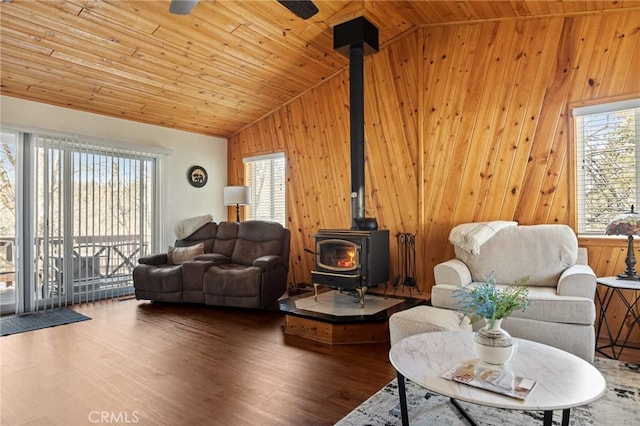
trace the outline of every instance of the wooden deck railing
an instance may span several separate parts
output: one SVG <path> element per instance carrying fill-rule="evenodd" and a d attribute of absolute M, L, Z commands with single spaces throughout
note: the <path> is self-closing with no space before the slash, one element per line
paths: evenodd
<path fill-rule="evenodd" d="M 132 272 L 139 256 L 146 254 L 147 242 L 141 243 L 139 235 L 110 235 L 106 236 L 83 236 L 74 238 L 73 257 L 73 283 L 77 283 L 90 280 L 100 280 L 106 283 L 130 280 Z M 64 272 L 63 239 L 57 238 L 49 239 L 49 245 L 45 251 L 43 238 L 39 238 L 36 250 L 36 255 L 40 279 L 47 277 L 50 282 L 54 282 L 56 286 L 63 282 Z M 15 237 L 0 237 L 0 281 L 6 287 L 13 285 L 15 278 Z M 47 273 L 43 271 L 45 263 L 49 265 Z M 46 256 L 49 262 L 44 262 Z"/>

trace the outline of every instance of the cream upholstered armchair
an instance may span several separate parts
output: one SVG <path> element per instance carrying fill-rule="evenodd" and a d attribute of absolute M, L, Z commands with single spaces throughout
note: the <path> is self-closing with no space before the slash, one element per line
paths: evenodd
<path fill-rule="evenodd" d="M 525 276 L 530 277 L 525 284 L 529 289 L 530 307 L 525 311 L 516 312 L 503 321 L 503 326 L 512 336 L 527 339 L 559 348 L 592 362 L 595 348 L 594 336 L 596 276 L 587 263 L 587 249 L 578 248 L 577 237 L 571 228 L 565 225 L 543 225 L 519 226 L 514 222 L 487 222 L 461 225 L 452 230 L 450 239 L 454 244 L 456 257 L 434 267 L 435 282 L 431 296 L 432 306 L 457 310 L 457 299 L 452 298 L 452 292 L 460 286 L 483 281 L 492 273 L 499 287 L 506 286 Z"/>

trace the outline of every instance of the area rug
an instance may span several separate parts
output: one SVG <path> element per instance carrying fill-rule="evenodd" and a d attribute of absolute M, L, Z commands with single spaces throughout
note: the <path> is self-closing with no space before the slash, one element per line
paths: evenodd
<path fill-rule="evenodd" d="M 67 324 L 88 320 L 92 319 L 91 318 L 71 310 L 64 308 L 59 309 L 49 310 L 21 315 L 17 315 L 0 318 L 0 336 L 4 336 L 14 334 Z"/>
<path fill-rule="evenodd" d="M 403 303 L 404 299 L 395 298 L 365 294 L 364 307 L 361 307 L 356 294 L 343 291 L 333 290 L 319 293 L 316 301 L 313 294 L 304 298 L 296 299 L 294 303 L 296 308 L 319 313 L 337 316 L 372 315 L 389 308 L 397 304 Z"/>
<path fill-rule="evenodd" d="M 607 380 L 607 392 L 598 400 L 584 406 L 571 409 L 571 426 L 639 425 L 640 416 L 640 364 L 628 363 L 605 359 L 597 358 L 594 364 Z M 412 426 L 423 425 L 469 425 L 446 397 L 432 393 L 406 379 L 407 400 L 409 421 Z M 401 421 L 397 382 L 393 380 L 370 398 L 337 423 L 338 426 L 391 425 L 400 425 Z M 470 403 L 460 402 L 478 425 L 542 425 L 543 412 L 517 411 L 478 406 Z M 559 425 L 561 421 L 561 411 L 555 411 L 553 425 Z"/>

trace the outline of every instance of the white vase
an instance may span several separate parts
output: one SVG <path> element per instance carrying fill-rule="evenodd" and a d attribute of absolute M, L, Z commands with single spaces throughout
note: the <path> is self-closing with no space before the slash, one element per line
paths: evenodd
<path fill-rule="evenodd" d="M 499 365 L 507 362 L 513 354 L 514 350 L 514 344 L 510 334 L 501 328 L 502 319 L 497 319 L 492 328 L 488 320 L 486 325 L 474 333 L 474 347 L 476 354 L 480 360 L 486 363 Z"/>

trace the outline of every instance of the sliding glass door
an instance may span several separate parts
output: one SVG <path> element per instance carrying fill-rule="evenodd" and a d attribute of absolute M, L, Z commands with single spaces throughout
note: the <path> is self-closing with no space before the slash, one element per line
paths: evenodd
<path fill-rule="evenodd" d="M 10 285 L 0 282 L 3 289 L 3 312 L 12 310 L 11 303 L 17 313 L 58 307 L 70 304 L 124 296 L 133 294 L 132 272 L 139 256 L 146 254 L 153 245 L 153 224 L 158 156 L 130 149 L 105 146 L 71 138 L 30 134 L 17 134 L 21 139 L 24 153 L 21 173 L 14 173 L 21 188 L 22 203 L 12 202 L 13 210 L 4 209 L 0 222 L 0 265 L 6 276 L 15 280 Z M 0 185 L 10 178 L 2 178 L 2 170 L 8 170 L 10 161 L 0 162 Z M 10 138 L 3 133 L 3 152 L 6 158 L 11 152 L 4 140 Z M 21 260 L 13 265 L 9 258 L 14 259 L 17 247 Z M 9 274 L 11 269 L 26 271 L 15 276 Z M 10 227 L 11 217 L 3 218 L 11 212 L 14 226 Z M 0 186 L 0 196 L 4 201 L 4 188 Z M 11 255 L 6 254 L 11 241 Z"/>

